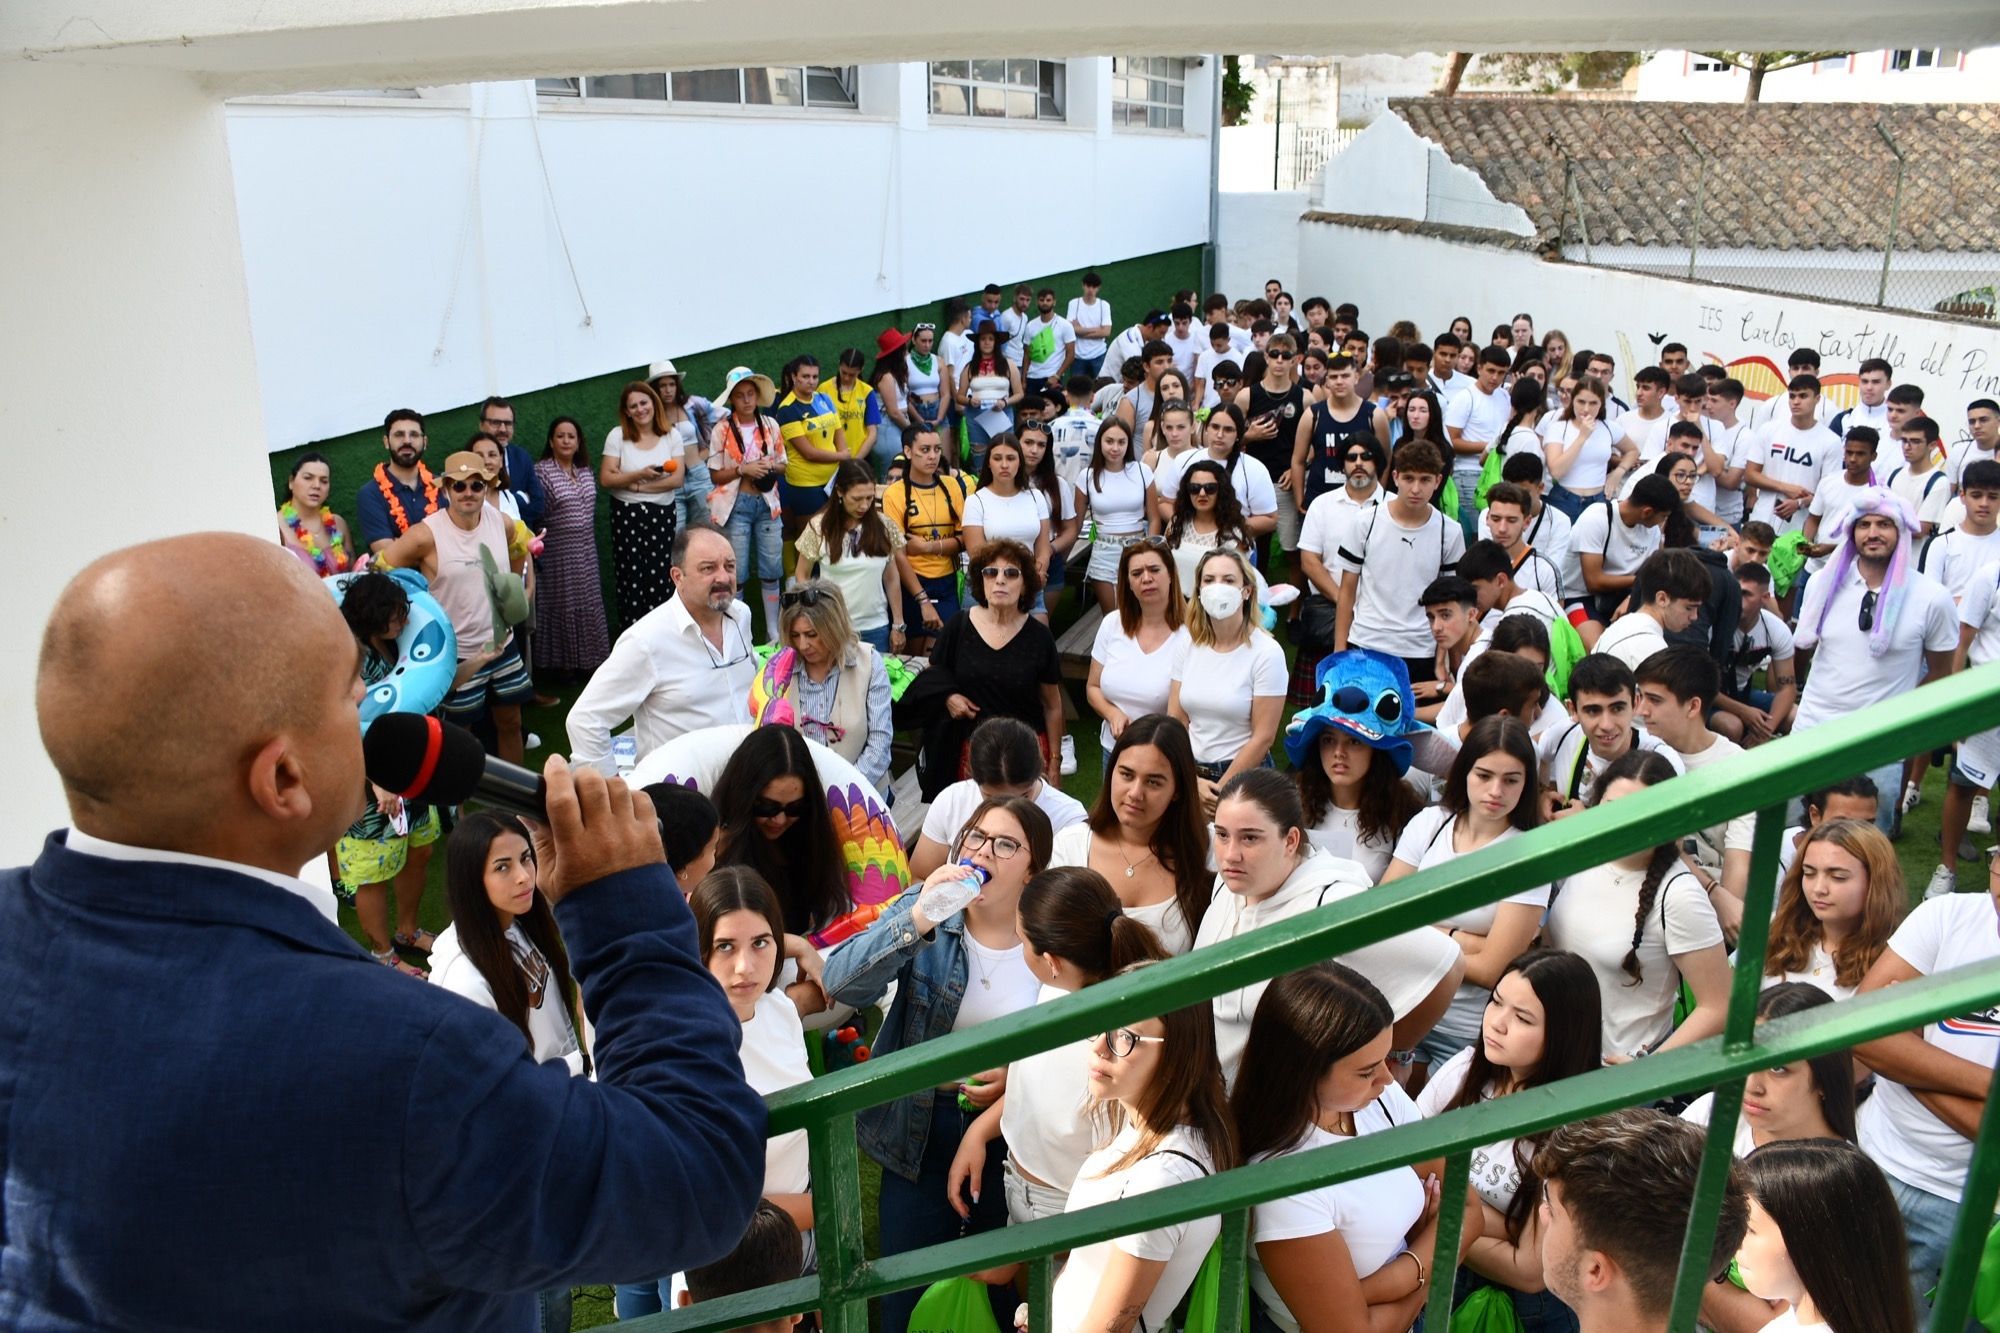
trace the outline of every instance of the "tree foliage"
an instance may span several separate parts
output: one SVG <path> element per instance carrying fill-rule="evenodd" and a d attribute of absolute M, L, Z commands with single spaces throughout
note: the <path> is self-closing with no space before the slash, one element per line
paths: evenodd
<path fill-rule="evenodd" d="M 1255 96 L 1255 88 L 1241 73 L 1239 55 L 1224 55 L 1224 80 L 1222 88 L 1222 122 L 1226 127 L 1245 124 Z"/>
<path fill-rule="evenodd" d="M 1590 51 L 1576 52 L 1506 53 L 1482 56 L 1472 80 L 1484 84 L 1500 83 L 1547 94 L 1573 89 L 1591 90 L 1617 87 L 1628 72 L 1641 61 L 1642 53 L 1631 51 Z"/>

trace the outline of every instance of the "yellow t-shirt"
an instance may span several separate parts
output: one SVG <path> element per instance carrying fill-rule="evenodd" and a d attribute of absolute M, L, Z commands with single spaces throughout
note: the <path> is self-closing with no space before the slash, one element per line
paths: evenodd
<path fill-rule="evenodd" d="M 863 446 L 869 425 L 879 425 L 882 419 L 879 394 L 865 381 L 858 378 L 851 392 L 843 394 L 836 379 L 821 390 L 833 401 L 844 435 L 848 453 L 857 459 L 866 456 Z"/>
<path fill-rule="evenodd" d="M 892 483 L 883 494 L 883 515 L 900 528 L 908 541 L 929 541 L 958 537 L 967 500 L 977 483 L 963 474 L 941 474 L 930 486 L 912 485 L 905 479 Z M 952 574 L 956 568 L 956 555 L 910 554 L 908 558 L 913 571 L 923 578 L 938 578 Z"/>
<path fill-rule="evenodd" d="M 783 480 L 796 487 L 824 487 L 834 476 L 839 464 L 810 461 L 797 451 L 796 443 L 802 439 L 822 450 L 833 450 L 833 436 L 842 424 L 832 399 L 825 391 L 814 392 L 809 402 L 802 402 L 789 392 L 782 398 L 772 414 L 778 423 L 788 452 Z"/>

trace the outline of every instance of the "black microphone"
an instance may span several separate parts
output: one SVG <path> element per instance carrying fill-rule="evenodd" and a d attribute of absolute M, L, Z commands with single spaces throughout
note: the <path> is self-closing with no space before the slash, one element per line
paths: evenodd
<path fill-rule="evenodd" d="M 364 736 L 365 769 L 370 782 L 403 798 L 433 805 L 454 806 L 469 802 L 546 823 L 546 790 L 542 775 L 487 754 L 472 733 L 429 716 L 390 712 L 376 718 Z"/>

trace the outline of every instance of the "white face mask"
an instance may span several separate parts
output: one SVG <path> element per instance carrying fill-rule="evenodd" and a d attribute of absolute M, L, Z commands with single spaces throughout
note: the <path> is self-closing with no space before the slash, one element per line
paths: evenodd
<path fill-rule="evenodd" d="M 1242 607 L 1244 598 L 1242 589 L 1222 582 L 1203 585 L 1199 593 L 1200 603 L 1212 619 L 1227 619 L 1234 616 Z"/>

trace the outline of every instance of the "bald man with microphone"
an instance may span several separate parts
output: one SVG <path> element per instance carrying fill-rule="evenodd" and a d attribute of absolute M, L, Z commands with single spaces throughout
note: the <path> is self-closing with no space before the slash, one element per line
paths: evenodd
<path fill-rule="evenodd" d="M 377 965 L 338 926 L 332 895 L 297 878 L 358 815 L 364 789 L 357 646 L 328 594 L 301 563 L 268 541 L 205 533 L 117 551 L 86 568 L 65 590 L 43 636 L 36 691 L 41 737 L 65 788 L 73 827 L 52 833 L 33 866 L 0 872 L 0 1169 L 4 1176 L 0 1327 L 44 1329 L 533 1330 L 539 1290 L 653 1277 L 723 1257 L 743 1233 L 763 1187 L 764 1109 L 739 1066 L 740 1024 L 699 958 L 693 921 L 666 866 L 650 801 L 618 781 L 548 761 L 548 824 L 535 830 L 535 851 L 595 1032 L 596 1082 L 533 1061 L 517 1029 L 495 1013 Z"/>

